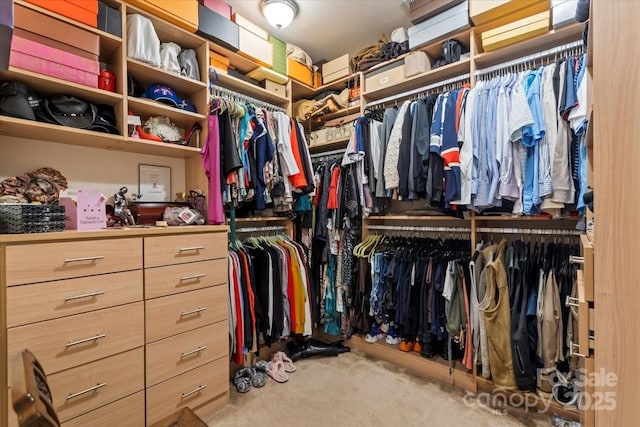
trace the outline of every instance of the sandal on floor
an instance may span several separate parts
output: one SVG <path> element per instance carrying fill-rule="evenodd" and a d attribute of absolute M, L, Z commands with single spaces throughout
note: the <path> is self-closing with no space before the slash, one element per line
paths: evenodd
<path fill-rule="evenodd" d="M 260 360 L 252 367 L 253 372 L 253 376 L 251 381 L 254 388 L 261 388 L 266 384 L 268 377 L 268 364 L 266 361 Z"/>
<path fill-rule="evenodd" d="M 233 378 L 233 382 L 236 388 L 239 393 L 247 393 L 252 387 L 252 383 L 253 373 L 251 368 L 241 368 L 235 373 Z"/>
<path fill-rule="evenodd" d="M 268 372 L 269 376 L 277 382 L 282 383 L 287 382 L 289 378 L 287 374 L 285 373 L 284 368 L 284 363 L 281 361 L 272 361 L 268 363 Z"/>
<path fill-rule="evenodd" d="M 282 361 L 286 373 L 291 373 L 296 372 L 297 369 L 293 362 L 284 352 L 280 351 L 276 353 L 275 352 L 274 359 L 276 361 Z"/>

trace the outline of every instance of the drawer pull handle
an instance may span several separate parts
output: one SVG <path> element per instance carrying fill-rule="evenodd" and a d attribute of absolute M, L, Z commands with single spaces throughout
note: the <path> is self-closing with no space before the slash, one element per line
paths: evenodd
<path fill-rule="evenodd" d="M 569 262 L 575 264 L 584 264 L 585 260 L 584 261 L 584 257 L 577 256 L 573 256 L 573 255 L 569 257 Z"/>
<path fill-rule="evenodd" d="M 179 252 L 194 251 L 204 250 L 205 248 L 205 246 L 195 246 L 191 247 L 184 247 L 179 249 Z"/>
<path fill-rule="evenodd" d="M 181 358 L 187 357 L 194 354 L 199 353 L 207 348 L 207 346 L 201 346 L 193 350 L 181 353 Z"/>
<path fill-rule="evenodd" d="M 65 302 L 86 298 L 91 298 L 97 296 L 102 295 L 106 292 L 102 291 L 97 291 L 95 292 L 67 297 L 63 298 Z"/>
<path fill-rule="evenodd" d="M 106 383 L 99 383 L 94 386 L 88 388 L 84 390 L 74 393 L 72 393 L 66 396 L 66 399 L 69 400 L 83 395 L 99 389 L 106 386 L 108 384 Z"/>
<path fill-rule="evenodd" d="M 182 393 L 181 398 L 182 399 L 184 399 L 192 395 L 197 393 L 206 388 L 208 388 L 207 387 L 206 383 L 205 385 L 200 385 L 190 392 Z"/>
<path fill-rule="evenodd" d="M 106 333 L 102 333 L 94 336 L 83 339 L 78 340 L 69 342 L 66 345 L 67 348 L 76 345 L 84 343 L 98 340 L 106 337 Z"/>
<path fill-rule="evenodd" d="M 180 281 L 182 281 L 198 279 L 202 278 L 206 276 L 206 274 L 193 274 L 195 275 L 185 276 L 180 278 Z"/>
<path fill-rule="evenodd" d="M 579 307 L 579 299 L 568 295 L 566 296 L 565 305 L 567 307 Z"/>
<path fill-rule="evenodd" d="M 193 310 L 187 311 L 181 313 L 180 316 L 181 317 L 197 314 L 207 310 L 207 308 L 205 307 L 201 307 Z"/>
<path fill-rule="evenodd" d="M 65 258 L 64 263 L 70 263 L 88 261 L 94 261 L 102 259 L 104 259 L 104 256 L 98 255 L 100 256 L 94 256 L 86 257 L 74 258 L 66 259 Z"/>
<path fill-rule="evenodd" d="M 579 352 L 580 350 L 580 345 L 572 342 L 570 342 L 569 351 L 570 349 L 570 355 L 573 355 L 579 357 L 586 358 L 587 356 Z"/>

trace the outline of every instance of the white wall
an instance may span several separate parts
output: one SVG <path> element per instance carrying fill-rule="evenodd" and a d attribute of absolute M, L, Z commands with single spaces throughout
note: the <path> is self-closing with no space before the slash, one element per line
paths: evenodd
<path fill-rule="evenodd" d="M 172 199 L 176 198 L 174 193 L 188 191 L 185 187 L 185 161 L 181 159 L 100 149 L 25 139 L 0 135 L 0 181 L 11 176 L 21 175 L 41 167 L 51 167 L 61 172 L 68 179 L 70 194 L 74 194 L 78 189 L 100 189 L 109 199 L 123 185 L 128 187 L 130 195 L 138 192 L 138 163 L 166 166 L 171 167 L 171 187 Z"/>

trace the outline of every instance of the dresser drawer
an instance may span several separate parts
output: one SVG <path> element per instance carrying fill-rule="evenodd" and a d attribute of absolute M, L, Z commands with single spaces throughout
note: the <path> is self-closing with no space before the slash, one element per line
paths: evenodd
<path fill-rule="evenodd" d="M 221 285 L 145 301 L 146 339 L 147 343 L 227 319 L 228 312 L 227 291 L 227 286 Z"/>
<path fill-rule="evenodd" d="M 7 323 L 10 327 L 82 313 L 143 300 L 143 274 L 142 270 L 131 271 L 35 284 L 9 287 L 7 291 Z"/>
<path fill-rule="evenodd" d="M 197 261 L 220 258 L 226 258 L 228 245 L 226 233 L 204 233 L 200 234 L 150 237 L 145 238 L 145 244 L 144 263 L 145 267 L 155 267 Z"/>
<path fill-rule="evenodd" d="M 146 386 L 151 386 L 192 369 L 220 358 L 226 358 L 228 354 L 228 325 L 225 321 L 206 326 L 146 345 Z"/>
<path fill-rule="evenodd" d="M 143 427 L 145 424 L 145 411 L 144 390 L 101 407 L 85 414 L 62 423 L 62 427 L 111 427 L 116 426 Z"/>
<path fill-rule="evenodd" d="M 142 302 L 125 305 L 73 316 L 8 329 L 8 353 L 10 357 L 25 348 L 29 348 L 38 359 L 48 375 L 104 357 L 140 346 L 144 345 L 143 329 L 144 311 Z"/>
<path fill-rule="evenodd" d="M 14 245 L 6 247 L 6 282 L 9 286 L 101 274 L 142 268 L 142 238 L 127 238 L 125 239 L 112 239 L 19 245 Z"/>
<path fill-rule="evenodd" d="M 61 423 L 109 403 L 127 396 L 144 389 L 144 360 L 143 349 L 139 348 L 77 367 L 63 372 L 48 376 L 48 380 L 54 400 L 54 405 Z"/>
<path fill-rule="evenodd" d="M 224 393 L 228 393 L 229 388 L 228 381 L 229 362 L 227 358 L 222 358 L 147 389 L 146 405 L 147 409 L 147 426 L 161 419 L 183 407 L 188 406 L 193 408 Z"/>
<path fill-rule="evenodd" d="M 149 299 L 158 297 L 202 288 L 226 283 L 228 279 L 228 265 L 226 257 L 220 259 L 196 262 L 162 267 L 148 268 L 144 270 L 145 280 L 145 298 Z"/>

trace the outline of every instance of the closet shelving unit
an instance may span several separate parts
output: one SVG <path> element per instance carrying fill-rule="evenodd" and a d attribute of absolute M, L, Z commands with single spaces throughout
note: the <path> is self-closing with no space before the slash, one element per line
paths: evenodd
<path fill-rule="evenodd" d="M 470 48 L 470 58 L 419 74 L 390 87 L 369 91 L 363 84 L 361 98 L 362 112 L 366 111 L 368 105 L 389 106 L 423 93 L 428 89 L 448 85 L 452 81 L 467 81 L 473 86 L 476 81 L 476 71 L 499 65 L 581 39 L 583 24 L 577 23 L 552 30 L 543 35 L 487 53 L 482 50 L 480 33 L 503 23 L 490 23 L 481 27 L 474 27 L 430 44 L 422 48 L 433 58 L 440 56 L 440 47 L 443 40 L 453 38 Z M 522 235 L 547 235 L 555 230 L 559 236 L 575 235 L 576 217 L 553 219 L 543 216 L 477 215 L 471 214 L 462 219 L 438 215 L 415 216 L 407 215 L 370 216 L 363 223 L 363 234 L 380 231 L 373 229 L 378 225 L 414 226 L 451 227 L 469 228 L 473 248 L 477 239 L 494 234 L 517 235 L 513 230 L 520 229 Z M 406 353 L 384 343 L 368 344 L 361 337 L 353 336 L 349 344 L 375 358 L 382 359 L 423 376 L 434 378 L 471 391 L 494 392 L 498 390 L 491 381 L 480 377 L 478 372 L 466 370 L 459 362 L 455 362 L 450 372 L 448 361 L 441 358 L 426 359 L 413 352 Z M 553 413 L 576 420 L 586 413 L 573 408 L 566 408 L 554 401 L 544 403 L 540 400 L 540 408 L 547 403 Z M 363 72 L 363 82 L 369 72 L 400 59 L 395 59 Z M 516 390 L 508 393 L 522 395 L 527 394 Z M 369 225 L 375 226 L 369 231 Z"/>

